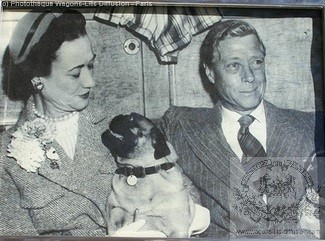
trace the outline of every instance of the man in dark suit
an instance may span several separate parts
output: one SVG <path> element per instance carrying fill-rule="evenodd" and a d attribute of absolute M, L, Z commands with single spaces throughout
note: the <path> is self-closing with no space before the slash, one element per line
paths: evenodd
<path fill-rule="evenodd" d="M 301 228 L 308 228 L 300 226 L 298 204 L 306 195 L 306 191 L 313 183 L 309 181 L 309 176 L 302 171 L 304 164 L 312 154 L 315 148 L 314 141 L 314 118 L 311 114 L 293 110 L 280 109 L 263 99 L 266 85 L 265 68 L 265 48 L 255 29 L 244 21 L 228 20 L 216 23 L 208 34 L 202 45 L 201 54 L 201 66 L 219 99 L 213 108 L 203 108 L 171 107 L 165 114 L 160 124 L 168 139 L 174 146 L 179 157 L 178 163 L 183 169 L 185 173 L 201 191 L 202 205 L 211 210 L 211 224 L 204 236 L 213 237 L 267 237 L 310 236 L 305 232 L 300 232 Z"/>

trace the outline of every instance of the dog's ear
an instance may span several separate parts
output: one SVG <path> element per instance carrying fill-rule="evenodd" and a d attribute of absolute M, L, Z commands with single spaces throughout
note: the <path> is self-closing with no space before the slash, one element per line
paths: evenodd
<path fill-rule="evenodd" d="M 103 132 L 101 136 L 102 143 L 110 150 L 112 149 L 112 146 L 110 141 L 111 135 L 110 131 L 108 130 L 107 130 Z"/>
<path fill-rule="evenodd" d="M 105 130 L 107 131 L 103 132 L 101 136 L 102 142 L 110 151 L 113 157 L 115 158 L 118 156 L 123 157 L 127 157 L 121 149 L 125 143 L 123 140 L 115 135 L 112 134 L 110 130 Z"/>
<path fill-rule="evenodd" d="M 154 157 L 155 159 L 159 159 L 166 156 L 170 154 L 171 152 L 166 142 L 166 140 L 162 132 L 155 126 L 156 127 L 153 127 L 150 134 L 152 139 L 152 145 L 155 150 L 154 153 Z"/>
<path fill-rule="evenodd" d="M 113 156 L 118 156 L 123 158 L 127 158 L 137 144 L 137 136 L 130 130 L 134 127 L 134 123 L 130 120 L 130 116 L 126 115 L 118 115 L 113 118 L 110 123 L 109 127 L 106 131 L 102 133 L 102 141 L 105 146 L 110 150 Z"/>
<path fill-rule="evenodd" d="M 118 139 L 111 134 L 110 130 L 106 130 L 106 131 L 102 133 L 101 138 L 102 142 L 110 151 L 114 158 L 116 158 L 117 155 L 115 151 L 115 144 L 114 144 L 116 140 L 113 139 Z"/>

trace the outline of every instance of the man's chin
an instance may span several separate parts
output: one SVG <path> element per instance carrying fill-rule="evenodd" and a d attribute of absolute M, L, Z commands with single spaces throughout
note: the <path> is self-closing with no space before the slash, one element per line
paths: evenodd
<path fill-rule="evenodd" d="M 260 104 L 262 102 L 257 102 L 259 103 L 256 103 L 248 105 L 244 105 L 242 109 L 242 110 L 247 111 L 248 110 L 252 110 L 252 111 L 257 108 Z"/>
<path fill-rule="evenodd" d="M 240 106 L 242 110 L 253 110 L 258 107 L 261 103 L 262 102 L 262 98 L 254 98 L 250 99 L 242 99 L 239 103 L 238 101 L 238 106 Z"/>
<path fill-rule="evenodd" d="M 224 105 L 224 107 L 232 111 L 234 111 L 242 115 L 246 115 L 250 113 L 256 109 L 260 104 L 262 100 L 262 99 L 258 101 L 242 102 L 237 102 L 236 105 L 232 104 L 227 106 Z"/>

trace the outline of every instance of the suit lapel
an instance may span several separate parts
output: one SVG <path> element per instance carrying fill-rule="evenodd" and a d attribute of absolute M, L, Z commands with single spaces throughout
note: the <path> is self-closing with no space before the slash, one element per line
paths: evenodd
<path fill-rule="evenodd" d="M 296 157 L 299 152 L 298 148 L 302 146 L 303 141 L 303 135 L 299 135 L 296 129 L 292 126 L 295 120 L 291 119 L 289 115 L 284 115 L 280 110 L 271 104 L 265 101 L 266 120 L 267 132 L 267 154 L 269 158 L 276 157 Z"/>

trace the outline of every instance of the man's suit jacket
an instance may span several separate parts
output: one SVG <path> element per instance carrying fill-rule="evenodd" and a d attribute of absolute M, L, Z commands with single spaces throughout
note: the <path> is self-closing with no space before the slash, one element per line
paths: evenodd
<path fill-rule="evenodd" d="M 204 108 L 172 107 L 165 113 L 160 126 L 169 140 L 174 146 L 179 157 L 179 164 L 187 175 L 201 192 L 201 197 L 202 205 L 207 207 L 211 213 L 211 225 L 204 235 L 210 237 L 223 237 L 236 236 L 240 236 L 239 230 L 256 229 L 263 230 L 267 229 L 267 223 L 262 221 L 257 223 L 253 221 L 249 215 L 241 215 L 234 213 L 232 207 L 236 204 L 234 200 L 233 188 L 241 188 L 243 178 L 245 171 L 239 160 L 228 144 L 223 133 L 221 126 L 221 104 L 217 102 L 214 108 Z M 264 101 L 266 115 L 267 137 L 267 153 L 268 157 L 308 157 L 314 149 L 314 119 L 310 114 L 297 111 L 280 109 L 269 103 Z"/>
<path fill-rule="evenodd" d="M 0 235 L 37 235 L 42 234 L 47 235 L 106 236 L 106 201 L 111 189 L 111 179 L 116 167 L 115 163 L 108 150 L 101 142 L 101 133 L 108 127 L 108 119 L 95 121 L 86 109 L 79 116 L 79 129 L 76 147 L 75 158 L 71 160 L 57 142 L 54 141 L 53 146 L 60 156 L 59 169 L 52 169 L 49 160 L 45 161 L 36 173 L 29 173 L 18 165 L 15 159 L 6 157 L 6 150 L 11 138 L 10 134 L 15 130 L 13 129 L 1 135 L 0 180 Z M 29 102 L 20 117 L 17 126 L 22 125 L 26 121 L 36 118 Z"/>

